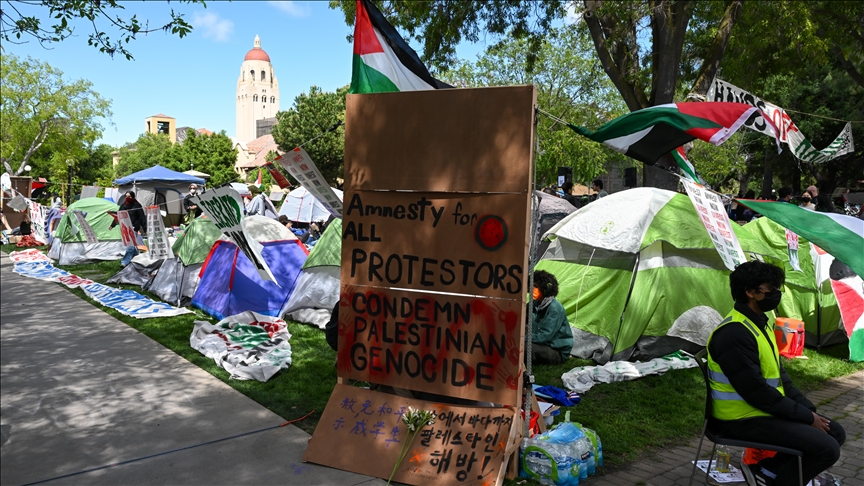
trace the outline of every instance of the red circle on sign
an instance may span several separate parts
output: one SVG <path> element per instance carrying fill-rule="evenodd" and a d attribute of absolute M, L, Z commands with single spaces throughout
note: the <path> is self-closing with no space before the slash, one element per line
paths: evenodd
<path fill-rule="evenodd" d="M 477 224 L 475 232 L 475 239 L 482 248 L 490 251 L 494 251 L 500 248 L 507 241 L 508 235 L 508 228 L 506 222 L 500 217 L 496 215 L 487 215 L 480 218 Z"/>

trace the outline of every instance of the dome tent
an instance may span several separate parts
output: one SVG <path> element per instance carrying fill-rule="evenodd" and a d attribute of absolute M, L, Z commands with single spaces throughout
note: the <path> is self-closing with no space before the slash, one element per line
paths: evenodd
<path fill-rule="evenodd" d="M 52 242 L 49 251 L 49 257 L 58 261 L 58 265 L 75 265 L 87 263 L 98 260 L 120 260 L 123 256 L 126 249 L 121 240 L 119 224 L 111 229 L 114 219 L 109 212 L 116 212 L 119 206 L 102 198 L 86 198 L 71 204 L 61 218 L 53 234 Z M 85 219 L 93 230 L 99 243 L 91 244 L 87 243 L 82 232 L 77 230 L 77 223 L 72 223 L 74 210 L 86 213 Z"/>
<path fill-rule="evenodd" d="M 311 324 L 323 329 L 330 318 L 332 310 L 339 299 L 340 293 L 340 279 L 341 263 L 342 219 L 335 219 L 327 227 L 321 237 L 312 249 L 295 284 L 295 288 L 285 307 L 284 313 L 286 317 L 298 322 Z"/>
<path fill-rule="evenodd" d="M 279 215 L 285 215 L 289 220 L 297 222 L 308 223 L 319 221 L 326 221 L 331 217 L 331 213 L 317 199 L 311 192 L 302 187 L 290 191 L 279 211 Z M 343 196 L 343 191 L 334 188 L 333 191 L 341 202 Z"/>

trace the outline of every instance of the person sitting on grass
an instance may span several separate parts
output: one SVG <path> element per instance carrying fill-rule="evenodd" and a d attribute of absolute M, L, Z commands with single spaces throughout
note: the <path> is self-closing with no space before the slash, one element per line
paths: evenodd
<path fill-rule="evenodd" d="M 538 364 L 562 364 L 569 356 L 573 343 L 573 336 L 564 307 L 556 298 L 558 291 L 558 281 L 551 273 L 541 270 L 534 272 L 533 300 L 532 357 L 532 362 Z"/>
<path fill-rule="evenodd" d="M 713 419 L 719 432 L 728 438 L 752 441 L 799 450 L 802 454 L 803 485 L 812 479 L 815 486 L 838 484 L 831 475 L 823 472 L 840 458 L 840 446 L 845 442 L 845 431 L 841 425 L 816 413 L 816 407 L 794 387 L 780 360 L 773 332 L 773 326 L 766 313 L 778 308 L 786 275 L 780 267 L 757 261 L 750 261 L 739 265 L 730 275 L 730 287 L 735 307 L 711 334 L 707 342 L 709 383 L 711 390 Z M 797 457 L 779 453 L 773 457 L 742 468 L 749 484 L 761 486 L 799 485 Z"/>

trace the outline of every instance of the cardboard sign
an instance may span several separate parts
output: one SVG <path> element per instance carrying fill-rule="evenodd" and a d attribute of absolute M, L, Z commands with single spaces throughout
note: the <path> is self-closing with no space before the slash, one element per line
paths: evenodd
<path fill-rule="evenodd" d="M 41 205 L 31 200 L 29 203 L 29 212 L 32 225 L 32 237 L 43 244 L 47 244 L 47 239 L 45 225 L 45 208 Z"/>
<path fill-rule="evenodd" d="M 158 206 L 151 206 L 146 209 L 148 236 L 148 251 L 152 259 L 172 259 L 174 256 L 173 251 L 169 242 L 162 218 Z"/>
<path fill-rule="evenodd" d="M 235 243 L 238 247 L 256 268 L 261 278 L 276 283 L 276 280 L 262 255 L 262 245 L 249 235 L 245 227 L 245 219 L 243 215 L 243 204 L 238 192 L 229 186 L 225 186 L 208 190 L 192 199 L 202 210 L 231 241 Z"/>
<path fill-rule="evenodd" d="M 135 231 L 128 211 L 123 210 L 117 212 L 118 221 L 121 228 L 121 239 L 124 246 L 137 246 L 137 239 L 135 235 Z"/>
<path fill-rule="evenodd" d="M 696 210 L 714 245 L 725 265 L 731 271 L 738 265 L 746 261 L 744 253 L 733 230 L 728 216 L 719 195 L 687 179 L 681 180 Z"/>
<path fill-rule="evenodd" d="M 274 160 L 281 165 L 305 188 L 334 216 L 338 218 L 342 218 L 342 202 L 332 188 L 327 184 L 326 180 L 308 154 L 302 148 L 298 147 Z"/>
<path fill-rule="evenodd" d="M 92 228 L 86 220 L 85 214 L 80 211 L 73 211 L 73 214 L 78 224 L 78 226 L 83 233 L 86 242 L 90 244 L 94 244 L 98 243 L 98 239 L 95 233 Z"/>
<path fill-rule="evenodd" d="M 505 456 L 518 442 L 516 436 L 521 427 L 514 408 L 464 407 L 438 404 L 337 384 L 303 457 L 304 461 L 340 467 L 350 464 L 352 471 L 382 478 L 389 477 L 408 434 L 405 423 L 401 419 L 408 407 L 436 411 L 435 423 L 422 429 L 408 447 L 409 452 L 394 475 L 393 481 L 407 484 L 472 485 L 501 484 L 504 478 Z"/>
<path fill-rule="evenodd" d="M 520 299 L 524 292 L 527 221 L 529 198 L 524 194 L 467 194 L 412 192 L 351 191 L 346 197 L 343 224 L 343 250 L 342 283 L 371 286 L 430 290 L 515 299 Z"/>
<path fill-rule="evenodd" d="M 343 284 L 339 312 L 339 349 L 337 363 L 339 376 L 437 394 L 496 403 L 516 404 L 521 386 L 522 341 L 524 337 L 522 315 L 523 304 L 516 300 L 494 299 L 438 293 L 411 292 L 388 289 L 349 286 Z"/>

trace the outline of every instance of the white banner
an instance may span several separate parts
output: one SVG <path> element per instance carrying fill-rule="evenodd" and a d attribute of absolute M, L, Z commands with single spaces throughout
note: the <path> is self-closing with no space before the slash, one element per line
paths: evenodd
<path fill-rule="evenodd" d="M 46 254 L 39 250 L 34 248 L 21 251 L 14 251 L 9 254 L 9 258 L 15 263 L 24 262 L 51 262 L 51 259 Z"/>
<path fill-rule="evenodd" d="M 796 271 L 801 271 L 798 254 L 799 246 L 798 235 L 788 229 L 785 229 L 785 237 L 786 235 L 788 253 L 791 267 Z"/>
<path fill-rule="evenodd" d="M 707 101 L 719 101 L 743 103 L 759 108 L 770 120 L 770 124 L 761 115 L 755 114 L 744 124 L 750 129 L 778 139 L 781 142 L 787 143 L 796 157 L 801 160 L 816 163 L 821 163 L 854 151 L 851 123 L 847 123 L 836 139 L 827 147 L 820 151 L 813 147 L 810 141 L 806 139 L 784 109 L 763 100 L 750 93 L 722 80 L 714 79 L 706 98 Z"/>
<path fill-rule="evenodd" d="M 333 216 L 342 218 L 342 202 L 334 191 L 327 183 L 315 164 L 307 153 L 303 149 L 299 147 L 275 159 L 281 165 L 305 188 L 322 203 Z"/>
<path fill-rule="evenodd" d="M 193 313 L 187 309 L 174 307 L 166 303 L 154 301 L 134 291 L 117 289 L 98 283 L 93 283 L 80 286 L 89 297 L 103 305 L 112 308 L 125 315 L 140 318 L 164 317 Z"/>
<path fill-rule="evenodd" d="M 90 244 L 94 244 L 98 243 L 98 239 L 95 233 L 92 228 L 86 220 L 86 217 L 84 213 L 80 211 L 73 211 L 73 214 L 78 224 L 78 226 L 83 233 L 85 238 L 86 242 Z"/>
<path fill-rule="evenodd" d="M 162 259 L 174 259 L 173 251 L 169 242 L 162 218 L 158 206 L 151 206 L 146 209 L 148 236 L 148 249 L 149 255 L 153 260 Z"/>
<path fill-rule="evenodd" d="M 730 270 L 734 270 L 736 266 L 745 261 L 744 253 L 731 226 L 730 221 L 721 200 L 718 195 L 689 180 L 682 178 L 681 180 L 696 210 L 714 245 L 725 265 Z"/>
<path fill-rule="evenodd" d="M 99 190 L 99 186 L 83 186 L 81 191 L 80 198 L 81 199 L 89 198 L 97 196 Z"/>
<path fill-rule="evenodd" d="M 124 210 L 116 212 L 121 229 L 121 239 L 123 244 L 128 247 L 131 246 L 137 246 L 137 239 L 135 235 L 135 231 L 128 211 Z"/>
<path fill-rule="evenodd" d="M 29 210 L 32 227 L 32 237 L 41 243 L 47 244 L 47 238 L 45 228 L 45 209 L 42 205 L 31 200 L 29 204 Z"/>
<path fill-rule="evenodd" d="M 193 199 L 207 217 L 211 219 L 224 234 L 233 241 L 256 268 L 261 278 L 278 284 L 269 267 L 262 257 L 263 246 L 249 235 L 245 228 L 245 220 L 243 214 L 243 205 L 239 193 L 229 186 L 225 186 L 208 190 Z"/>

